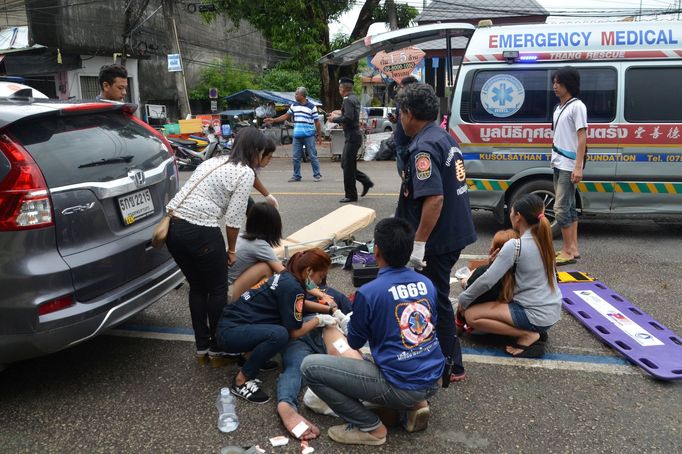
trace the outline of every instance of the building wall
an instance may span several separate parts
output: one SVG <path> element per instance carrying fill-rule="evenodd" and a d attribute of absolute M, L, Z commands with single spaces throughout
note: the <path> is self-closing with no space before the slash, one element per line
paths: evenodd
<path fill-rule="evenodd" d="M 82 68 L 66 72 L 57 76 L 57 89 L 60 99 L 66 99 L 73 97 L 80 99 L 84 99 L 84 91 L 81 85 L 81 76 L 91 76 L 98 77 L 101 66 L 113 63 L 112 57 L 92 56 L 82 55 Z M 132 90 L 132 102 L 140 104 L 140 90 L 138 64 L 137 59 L 127 59 L 126 67 Z M 63 89 L 60 85 L 65 86 Z"/>

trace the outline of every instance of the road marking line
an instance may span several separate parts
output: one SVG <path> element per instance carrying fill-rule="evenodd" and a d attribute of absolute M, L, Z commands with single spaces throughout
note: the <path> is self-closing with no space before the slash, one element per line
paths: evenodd
<path fill-rule="evenodd" d="M 503 357 L 475 354 L 464 354 L 462 359 L 466 362 L 482 364 L 513 366 L 529 368 L 572 371 L 576 371 L 622 375 L 632 375 L 641 373 L 634 366 L 605 364 L 545 359 L 535 359 Z"/>
<path fill-rule="evenodd" d="M 642 373 L 638 369 L 621 357 L 597 355 L 579 355 L 556 353 L 547 354 L 543 359 L 512 358 L 500 350 L 495 350 L 487 348 L 464 348 L 463 360 L 467 362 L 480 364 L 512 366 L 530 368 L 612 374 L 621 375 L 633 375 Z M 133 338 L 172 341 L 195 342 L 192 328 L 174 327 L 158 327 L 126 324 L 108 331 L 104 335 Z"/>
<path fill-rule="evenodd" d="M 274 192 L 273 190 L 272 194 L 277 195 L 309 196 L 342 196 L 346 194 L 340 192 Z M 398 197 L 400 193 L 386 193 L 372 192 L 364 198 L 368 198 L 371 196 L 383 196 Z M 253 191 L 252 195 L 258 195 L 259 193 Z"/>

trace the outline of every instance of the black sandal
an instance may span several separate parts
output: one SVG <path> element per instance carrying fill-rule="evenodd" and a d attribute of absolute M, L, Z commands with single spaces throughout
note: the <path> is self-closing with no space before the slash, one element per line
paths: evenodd
<path fill-rule="evenodd" d="M 521 345 L 516 343 L 510 345 L 510 347 L 522 350 L 519 354 L 509 354 L 514 357 L 525 358 L 538 358 L 544 356 L 545 352 L 545 342 L 539 340 L 534 343 L 528 346 Z"/>

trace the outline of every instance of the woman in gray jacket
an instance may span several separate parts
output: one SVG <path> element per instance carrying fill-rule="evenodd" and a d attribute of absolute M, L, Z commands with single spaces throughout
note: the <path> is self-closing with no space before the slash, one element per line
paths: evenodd
<path fill-rule="evenodd" d="M 561 311 L 561 295 L 555 275 L 555 252 L 553 246 L 550 222 L 544 217 L 544 206 L 542 200 L 535 195 L 529 194 L 521 197 L 513 204 L 510 213 L 511 226 L 519 233 L 521 239 L 508 241 L 501 249 L 487 271 L 459 296 L 459 303 L 469 326 L 481 332 L 514 337 L 516 342 L 506 347 L 506 352 L 515 357 L 539 357 L 545 354 L 545 345 L 549 328 L 559 320 Z M 506 272 L 514 267 L 515 282 L 512 302 L 502 303 L 495 301 L 471 305 L 476 298 L 486 292 L 502 278 Z"/>

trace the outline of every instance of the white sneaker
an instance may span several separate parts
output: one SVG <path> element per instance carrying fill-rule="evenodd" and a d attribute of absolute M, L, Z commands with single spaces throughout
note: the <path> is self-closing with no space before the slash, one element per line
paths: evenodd
<path fill-rule="evenodd" d="M 306 407 L 312 411 L 319 414 L 330 416 L 338 417 L 332 409 L 321 399 L 309 388 L 308 388 L 304 394 L 303 398 L 303 402 Z"/>

